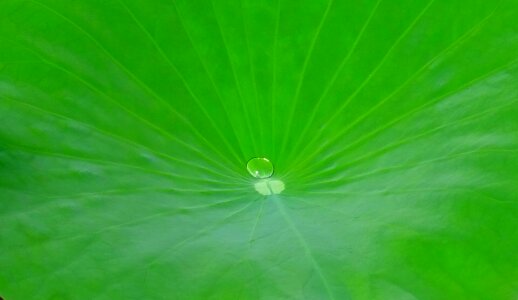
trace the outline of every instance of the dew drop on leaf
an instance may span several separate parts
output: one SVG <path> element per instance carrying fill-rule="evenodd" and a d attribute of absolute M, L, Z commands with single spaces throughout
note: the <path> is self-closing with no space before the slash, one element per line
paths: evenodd
<path fill-rule="evenodd" d="M 268 178 L 272 176 L 273 175 L 274 169 L 273 165 L 267 158 L 257 157 L 249 160 L 247 164 L 247 169 L 248 171 L 253 177 L 261 179 Z"/>

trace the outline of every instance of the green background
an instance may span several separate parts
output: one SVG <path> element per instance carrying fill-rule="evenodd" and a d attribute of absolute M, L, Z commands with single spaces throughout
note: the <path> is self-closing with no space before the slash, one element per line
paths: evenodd
<path fill-rule="evenodd" d="M 60 299 L 459 299 L 516 300 L 518 291 L 518 1 L 473 0 L 212 0 L 80 0 L 1 0 L 0 5 L 0 296 L 7 300 Z M 276 167 L 273 179 L 286 184 L 281 194 L 262 197 L 254 188 L 256 181 L 246 171 L 246 162 L 253 157 L 268 157 Z"/>

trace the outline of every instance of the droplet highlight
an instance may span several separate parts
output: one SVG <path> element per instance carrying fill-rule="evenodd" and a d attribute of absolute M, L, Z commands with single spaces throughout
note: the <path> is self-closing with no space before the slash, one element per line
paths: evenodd
<path fill-rule="evenodd" d="M 272 163 L 266 158 L 262 157 L 257 157 L 249 160 L 247 164 L 247 169 L 248 171 L 253 177 L 261 179 L 268 178 L 272 176 L 274 172 L 274 168 Z"/>

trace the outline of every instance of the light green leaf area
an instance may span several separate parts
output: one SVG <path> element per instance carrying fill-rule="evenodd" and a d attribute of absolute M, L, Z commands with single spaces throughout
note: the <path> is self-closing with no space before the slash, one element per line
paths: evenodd
<path fill-rule="evenodd" d="M 485 0 L 145 0 L 1 0 L 0 5 L 0 296 L 7 300 L 62 299 L 327 299 L 346 300 L 465 299 L 518 300 L 518 2 L 514 0 L 491 1 Z M 271 178 L 253 178 L 246 167 L 251 158 L 267 158 L 274 168 Z M 270 169 L 263 165 L 257 169 L 270 175 Z"/>

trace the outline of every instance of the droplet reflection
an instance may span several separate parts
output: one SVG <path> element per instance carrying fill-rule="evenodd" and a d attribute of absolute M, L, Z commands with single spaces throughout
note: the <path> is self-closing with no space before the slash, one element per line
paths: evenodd
<path fill-rule="evenodd" d="M 258 182 L 254 184 L 254 187 L 257 192 L 263 195 L 272 195 L 279 194 L 285 189 L 285 185 L 282 181 L 278 180 L 274 180 L 266 179 Z"/>

